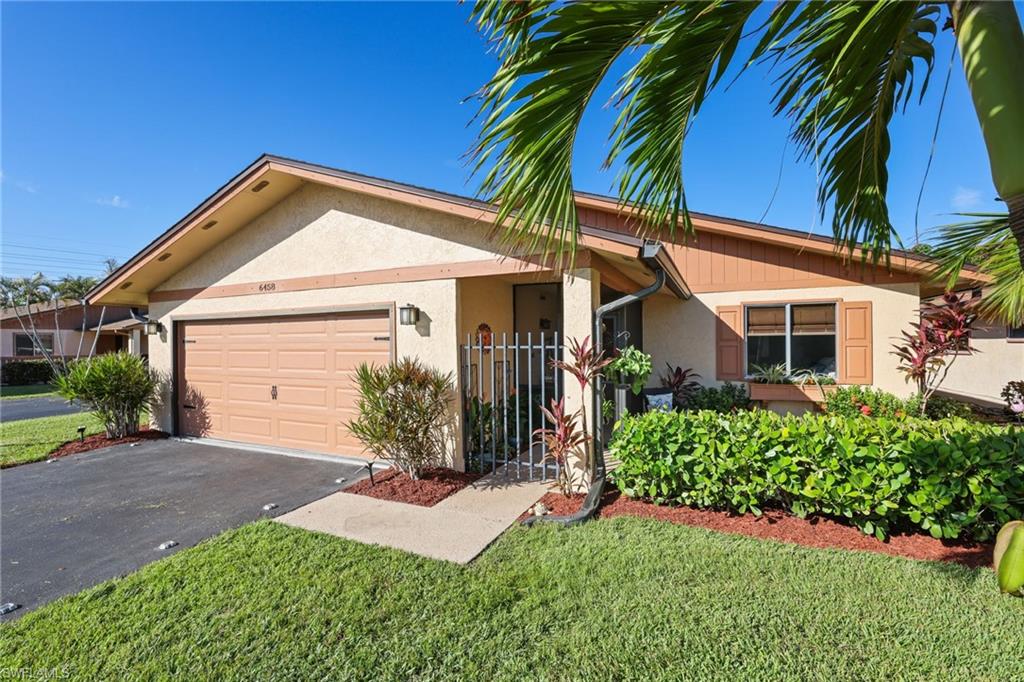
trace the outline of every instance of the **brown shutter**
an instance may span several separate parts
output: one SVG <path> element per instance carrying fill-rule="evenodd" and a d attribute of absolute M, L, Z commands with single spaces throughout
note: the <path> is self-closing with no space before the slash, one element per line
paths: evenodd
<path fill-rule="evenodd" d="M 716 379 L 721 380 L 743 380 L 743 310 L 742 306 L 718 306 L 716 310 Z"/>
<path fill-rule="evenodd" d="M 870 301 L 839 302 L 839 343 L 838 382 L 842 384 L 869 384 L 873 383 L 872 352 L 872 305 Z"/>

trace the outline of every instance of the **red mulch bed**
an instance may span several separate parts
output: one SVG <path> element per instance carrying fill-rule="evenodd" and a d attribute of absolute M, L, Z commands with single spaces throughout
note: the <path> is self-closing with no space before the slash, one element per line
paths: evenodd
<path fill-rule="evenodd" d="M 628 498 L 616 490 L 606 492 L 598 511 L 600 517 L 630 516 L 654 519 L 757 538 L 770 539 L 817 548 L 832 548 L 867 551 L 915 559 L 958 563 L 970 567 L 989 565 L 992 560 L 992 544 L 939 540 L 923 534 L 893 535 L 885 543 L 856 529 L 826 518 L 814 517 L 803 519 L 779 510 L 768 510 L 760 517 L 686 507 L 657 506 L 649 502 Z M 548 493 L 540 500 L 555 514 L 570 514 L 580 509 L 583 499 L 581 494 L 568 499 L 559 493 Z"/>
<path fill-rule="evenodd" d="M 415 481 L 396 469 L 390 469 L 373 475 L 373 485 L 368 477 L 344 489 L 345 492 L 386 500 L 427 507 L 431 507 L 477 480 L 482 474 L 457 472 L 451 469 L 438 467 L 424 470 L 420 479 Z"/>
<path fill-rule="evenodd" d="M 107 438 L 103 433 L 85 437 L 83 441 L 77 440 L 69 441 L 63 444 L 49 454 L 48 458 L 53 459 L 89 451 L 114 445 L 137 442 L 145 440 L 154 440 L 168 438 L 169 434 L 159 430 L 142 427 L 138 433 L 122 438 Z"/>

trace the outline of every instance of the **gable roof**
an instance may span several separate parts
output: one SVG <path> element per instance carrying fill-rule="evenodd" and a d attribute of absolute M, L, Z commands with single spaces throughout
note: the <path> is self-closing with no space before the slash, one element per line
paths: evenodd
<path fill-rule="evenodd" d="M 148 293 L 193 259 L 244 226 L 308 181 L 458 216 L 490 225 L 494 222 L 496 206 L 468 197 L 337 169 L 265 153 L 93 288 L 85 298 L 91 303 L 146 305 Z M 690 213 L 696 230 L 795 247 L 839 258 L 833 242 L 827 237 L 706 214 Z M 587 224 L 580 224 L 581 246 L 615 251 L 632 256 L 645 241 L 635 235 Z M 925 276 L 935 268 L 932 260 L 903 251 L 893 250 L 890 268 Z M 614 197 L 577 192 L 577 205 L 621 215 L 624 209 Z M 968 268 L 961 275 L 972 282 L 983 282 L 987 279 Z M 856 250 L 851 257 L 860 258 Z"/>

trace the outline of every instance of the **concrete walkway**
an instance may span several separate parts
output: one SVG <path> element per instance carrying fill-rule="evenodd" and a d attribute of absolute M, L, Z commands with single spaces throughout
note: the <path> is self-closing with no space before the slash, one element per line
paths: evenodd
<path fill-rule="evenodd" d="M 554 482 L 520 481 L 513 474 L 508 477 L 500 470 L 482 478 L 433 507 L 423 507 L 342 492 L 335 493 L 276 518 L 280 522 L 296 527 L 323 532 L 365 543 L 392 547 L 431 558 L 466 564 L 482 552 L 524 512 L 554 486 Z"/>

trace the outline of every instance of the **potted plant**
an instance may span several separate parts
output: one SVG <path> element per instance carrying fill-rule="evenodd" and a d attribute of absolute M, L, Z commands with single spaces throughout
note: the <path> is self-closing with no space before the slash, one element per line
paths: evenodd
<path fill-rule="evenodd" d="M 653 370 L 651 355 L 645 353 L 634 346 L 630 345 L 624 348 L 612 359 L 607 368 L 607 375 L 609 379 L 615 386 L 615 416 L 616 420 L 628 411 L 626 405 L 627 389 L 631 390 L 634 397 L 640 395 Z"/>
<path fill-rule="evenodd" d="M 827 394 L 835 390 L 836 380 L 828 374 L 817 374 L 809 370 L 802 370 L 793 375 L 788 373 L 784 364 L 780 363 L 768 366 L 752 364 L 753 372 L 750 376 L 750 399 L 764 402 L 773 401 L 804 402 L 810 401 L 819 404 L 824 402 Z"/>

